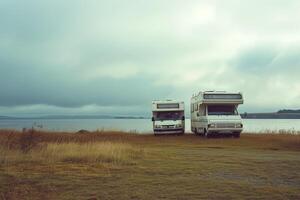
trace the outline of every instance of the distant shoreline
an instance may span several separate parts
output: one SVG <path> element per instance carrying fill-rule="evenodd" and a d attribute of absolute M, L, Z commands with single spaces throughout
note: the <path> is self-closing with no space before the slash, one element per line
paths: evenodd
<path fill-rule="evenodd" d="M 103 117 L 85 116 L 78 116 L 66 117 L 62 116 L 50 117 L 12 117 L 0 116 L 0 120 L 53 120 L 78 119 L 150 119 L 150 117 Z M 240 114 L 243 119 L 300 119 L 300 114 L 288 114 L 268 113 L 251 113 L 243 114 L 245 113 L 241 114 Z M 186 117 L 186 119 L 190 119 L 190 117 Z"/>
<path fill-rule="evenodd" d="M 64 115 L 56 115 L 54 116 L 46 116 L 28 117 L 18 117 L 4 116 L 0 116 L 0 120 L 35 120 L 52 119 L 150 119 L 150 117 L 132 116 L 111 116 L 93 115 L 74 115 L 70 116 Z"/>
<path fill-rule="evenodd" d="M 42 116 L 26 117 L 4 116 L 0 116 L 0 120 L 34 120 L 53 119 L 149 119 L 152 117 L 146 116 L 129 116 L 115 115 L 117 116 L 111 115 L 46 115 Z M 300 119 L 300 110 L 279 110 L 278 112 L 262 113 L 249 113 L 245 112 L 240 114 L 243 119 Z M 189 115 L 185 118 L 189 119 Z"/>
<path fill-rule="evenodd" d="M 300 119 L 300 113 L 280 113 L 276 112 L 278 113 L 245 113 L 241 114 L 241 117 L 244 119 Z"/>

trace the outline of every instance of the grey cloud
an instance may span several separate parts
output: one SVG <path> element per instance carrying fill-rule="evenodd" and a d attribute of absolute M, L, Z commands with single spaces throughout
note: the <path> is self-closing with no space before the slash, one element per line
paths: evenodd
<path fill-rule="evenodd" d="M 239 89 L 254 96 L 253 81 L 261 84 L 272 76 L 280 75 L 278 88 L 284 89 L 291 85 L 297 89 L 298 79 L 296 74 L 300 73 L 298 46 L 300 46 L 298 11 L 299 1 L 262 1 L 246 2 L 242 4 L 238 1 L 191 1 L 187 2 L 177 1 L 135 1 L 131 2 L 119 0 L 106 1 L 56 0 L 1 0 L 0 5 L 0 106 L 12 109 L 16 107 L 40 105 L 48 106 L 45 113 L 58 107 L 62 109 L 78 109 L 87 105 L 121 109 L 121 106 L 131 108 L 136 105 L 146 108 L 152 99 L 175 98 L 187 100 L 196 89 L 220 89 L 233 90 Z M 257 100 L 246 106 L 252 109 L 259 106 L 261 101 Z M 111 73 L 121 73 L 125 76 L 111 76 Z M 296 99 L 291 96 L 291 104 L 296 105 Z M 253 78 L 257 74 L 262 75 L 261 79 Z M 270 108 L 277 108 L 277 104 L 270 104 Z M 134 72 L 126 74 L 132 67 Z M 206 13 L 208 7 L 212 13 Z M 37 112 L 38 106 L 35 111 L 27 109 L 31 112 Z M 20 108 L 14 112 L 22 112 Z M 292 43 L 296 48 L 290 48 Z M 87 77 L 94 73 L 92 78 Z M 239 48 L 244 51 L 237 52 Z"/>
<path fill-rule="evenodd" d="M 62 69 L 58 70 L 44 69 L 23 65 L 17 68 L 15 64 L 12 69 L 8 64 L 6 70 L 2 69 L 5 72 L 0 74 L 1 83 L 0 88 L 1 92 L 0 105 L 5 106 L 30 105 L 35 104 L 46 104 L 67 107 L 75 107 L 92 104 L 109 106 L 112 105 L 137 105 L 146 104 L 151 101 L 154 96 L 162 96 L 168 93 L 168 87 L 158 87 L 153 85 L 153 79 L 149 77 L 140 77 L 138 76 L 119 80 L 111 78 L 104 78 L 92 80 L 86 80 L 74 73 Z"/>
<path fill-rule="evenodd" d="M 268 73 L 269 75 L 280 74 L 288 74 L 288 76 L 294 76 L 296 72 L 300 72 L 300 55 L 298 47 L 289 48 L 281 47 L 275 47 L 271 45 L 262 47 L 259 46 L 243 51 L 237 56 L 232 60 L 229 63 L 243 72 L 258 73 Z M 292 70 L 295 73 L 291 73 Z"/>
<path fill-rule="evenodd" d="M 264 48 L 259 47 L 255 47 L 255 48 L 241 52 L 236 59 L 236 60 L 233 61 L 233 65 L 237 67 L 239 69 L 243 71 L 254 72 L 265 72 L 271 68 L 271 64 L 278 54 L 278 53 L 275 49 L 268 47 L 262 47 Z"/>
<path fill-rule="evenodd" d="M 285 69 L 285 71 L 287 71 L 300 72 L 300 47 L 292 47 L 294 48 L 290 48 L 282 50 L 280 54 L 277 57 L 272 64 L 275 67 L 279 70 Z"/>
<path fill-rule="evenodd" d="M 222 1 L 218 2 L 217 6 L 218 12 L 232 20 L 229 22 L 236 26 L 236 30 L 248 35 L 258 34 L 261 37 L 266 37 L 265 39 L 271 38 L 274 36 L 282 35 L 281 36 L 292 34 L 298 34 L 299 30 L 298 10 L 300 9 L 300 2 L 296 0 L 289 1 L 281 0 L 272 0 L 250 1 L 245 1 L 242 3 L 237 0 L 233 0 L 229 1 Z M 277 43 L 280 41 L 272 41 Z"/>

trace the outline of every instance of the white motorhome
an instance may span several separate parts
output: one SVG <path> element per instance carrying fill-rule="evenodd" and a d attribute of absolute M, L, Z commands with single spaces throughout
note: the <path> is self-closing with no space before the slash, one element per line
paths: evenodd
<path fill-rule="evenodd" d="M 152 104 L 152 118 L 154 134 L 156 135 L 161 134 L 184 134 L 185 128 L 184 104 L 184 102 L 171 100 L 170 100 L 167 100 L 163 101 L 153 101 Z"/>
<path fill-rule="evenodd" d="M 243 104 L 243 95 L 240 93 L 232 93 L 221 91 L 208 91 L 204 92 L 200 92 L 197 94 L 192 96 L 191 101 L 191 129 L 195 134 L 204 135 L 208 137 L 213 134 L 231 134 L 235 137 L 239 137 L 243 129 L 243 125 L 241 117 L 238 113 L 237 109 L 239 104 Z"/>

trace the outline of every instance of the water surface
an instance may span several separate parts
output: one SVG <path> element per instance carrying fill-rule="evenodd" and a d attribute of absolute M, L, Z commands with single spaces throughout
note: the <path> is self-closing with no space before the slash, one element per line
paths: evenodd
<path fill-rule="evenodd" d="M 95 130 L 112 130 L 133 131 L 137 132 L 144 133 L 152 132 L 152 123 L 150 119 L 15 119 L 11 120 L 0 120 L 0 129 L 13 129 L 22 130 L 22 128 L 29 128 L 34 127 L 45 130 L 54 131 L 77 131 L 81 129 L 84 129 L 92 131 Z M 244 119 L 244 132 L 268 132 L 289 131 L 300 132 L 300 119 Z M 186 119 L 186 132 L 190 132 L 190 119 Z"/>

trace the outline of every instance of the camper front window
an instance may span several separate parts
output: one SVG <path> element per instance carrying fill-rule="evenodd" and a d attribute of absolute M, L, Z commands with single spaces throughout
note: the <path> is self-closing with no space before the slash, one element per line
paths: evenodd
<path fill-rule="evenodd" d="M 175 111 L 172 111 L 168 112 L 157 112 L 156 115 L 156 119 L 159 120 L 176 120 L 181 119 L 183 115 L 182 112 Z"/>
<path fill-rule="evenodd" d="M 233 105 L 208 105 L 207 109 L 208 111 L 208 115 L 236 115 L 238 114 L 235 106 Z"/>

